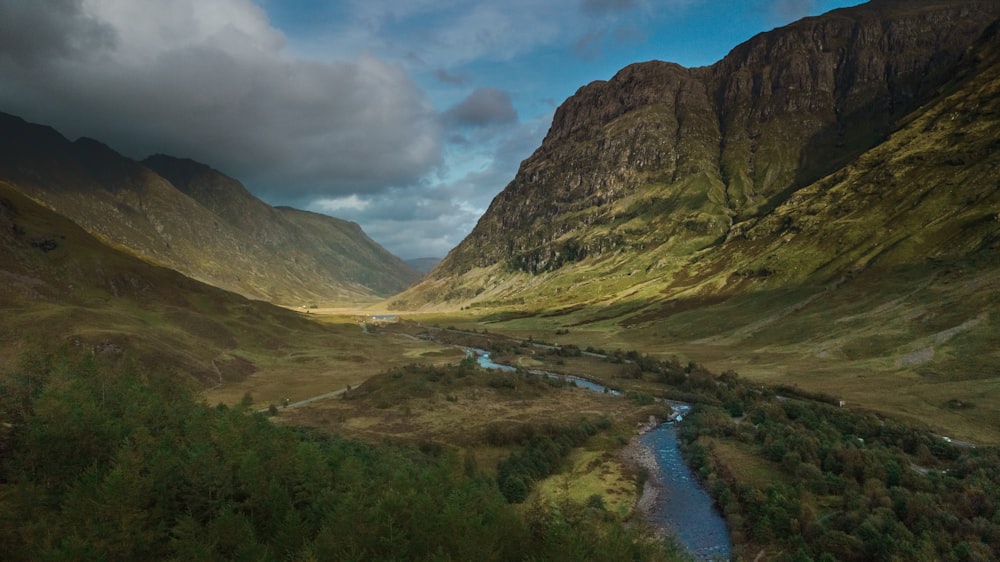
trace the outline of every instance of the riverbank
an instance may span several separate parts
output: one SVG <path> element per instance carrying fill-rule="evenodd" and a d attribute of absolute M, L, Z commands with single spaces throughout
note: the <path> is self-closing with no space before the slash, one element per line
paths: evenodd
<path fill-rule="evenodd" d="M 636 433 L 622 451 L 622 462 L 640 474 L 646 474 L 641 495 L 634 507 L 632 516 L 645 522 L 654 530 L 655 535 L 664 538 L 671 536 L 686 548 L 695 558 L 709 560 L 718 558 L 729 559 L 731 555 L 731 546 L 726 522 L 714 508 L 713 502 L 681 455 L 676 426 L 651 418 L 649 422 L 639 426 Z M 677 404 L 670 419 L 682 419 L 689 409 L 687 404 Z"/>
<path fill-rule="evenodd" d="M 624 465 L 637 474 L 645 473 L 642 491 L 633 509 L 633 515 L 654 526 L 653 517 L 660 497 L 663 491 L 663 486 L 660 477 L 660 466 L 652 449 L 642 443 L 641 436 L 662 424 L 661 420 L 651 417 L 649 421 L 638 426 L 636 433 L 620 452 L 620 458 Z M 663 532 L 658 529 L 658 533 Z"/>

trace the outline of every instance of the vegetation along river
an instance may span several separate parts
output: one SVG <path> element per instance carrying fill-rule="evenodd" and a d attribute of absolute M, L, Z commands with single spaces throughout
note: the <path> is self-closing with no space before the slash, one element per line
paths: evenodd
<path fill-rule="evenodd" d="M 716 509 L 713 502 L 681 455 L 676 423 L 680 423 L 690 406 L 682 403 L 669 402 L 676 414 L 676 421 L 660 424 L 645 433 L 638 439 L 638 444 L 643 448 L 647 461 L 655 460 L 655 470 L 651 470 L 650 479 L 657 492 L 651 506 L 643 510 L 652 524 L 662 532 L 673 534 L 680 543 L 697 556 L 706 559 L 730 559 L 731 548 L 727 527 L 724 520 Z M 506 371 L 516 371 L 514 367 L 493 362 L 488 352 L 473 348 L 478 364 L 484 368 Z M 565 378 L 590 391 L 619 393 L 589 380 L 550 373 L 544 373 L 549 376 Z"/>

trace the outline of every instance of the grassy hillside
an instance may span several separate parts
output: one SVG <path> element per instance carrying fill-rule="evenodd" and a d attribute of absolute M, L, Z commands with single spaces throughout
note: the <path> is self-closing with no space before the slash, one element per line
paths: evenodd
<path fill-rule="evenodd" d="M 413 360 L 406 352 L 422 353 L 419 342 L 392 342 L 366 336 L 355 322 L 321 324 L 301 311 L 295 312 L 233 294 L 193 280 L 167 268 L 153 266 L 129 254 L 108 247 L 65 218 L 32 201 L 6 183 L 0 182 L 0 274 L 5 289 L 0 293 L 0 335 L 0 363 L 15 365 L 21 355 L 64 349 L 74 355 L 95 357 L 108 364 L 138 363 L 142 367 L 204 387 L 218 386 L 219 398 L 235 404 L 248 391 L 263 405 L 289 397 L 301 398 L 355 384 L 391 365 Z M 305 376 L 312 382 L 298 389 L 289 382 Z"/>
<path fill-rule="evenodd" d="M 167 179 L 173 185 L 212 212 L 239 236 L 239 250 L 251 257 L 250 268 L 262 278 L 255 281 L 256 287 L 272 301 L 284 304 L 319 301 L 328 303 L 362 302 L 401 291 L 418 279 L 419 274 L 368 237 L 358 224 L 325 215 L 284 207 L 273 207 L 256 198 L 238 181 L 200 163 L 163 155 L 154 155 L 141 162 Z"/>

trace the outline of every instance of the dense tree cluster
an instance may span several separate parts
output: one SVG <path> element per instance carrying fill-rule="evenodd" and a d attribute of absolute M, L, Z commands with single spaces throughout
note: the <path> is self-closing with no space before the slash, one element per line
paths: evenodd
<path fill-rule="evenodd" d="M 497 481 L 500 489 L 506 499 L 512 503 L 522 503 L 527 497 L 533 483 L 555 473 L 564 458 L 575 448 L 583 444 L 589 437 L 594 435 L 600 430 L 610 428 L 611 422 L 607 418 L 603 418 L 594 423 L 585 419 L 578 424 L 559 428 L 550 428 L 545 434 L 533 435 L 517 450 L 507 458 L 499 463 L 497 470 Z"/>
<path fill-rule="evenodd" d="M 35 365 L 2 379 L 0 410 L 9 433 L 4 443 L 0 497 L 0 549 L 6 560 L 87 559 L 124 560 L 670 560 L 680 556 L 622 526 L 591 514 L 585 506 L 548 509 L 538 505 L 521 512 L 507 502 L 493 479 L 482 476 L 457 453 L 443 449 L 368 445 L 275 424 L 248 410 L 248 402 L 240 407 L 211 407 L 197 402 L 191 392 L 162 378 L 104 372 L 91 362 L 80 364 Z"/>
<path fill-rule="evenodd" d="M 761 545 L 780 545 L 788 560 L 995 560 L 1000 558 L 1000 478 L 1000 455 L 995 448 L 961 448 L 936 435 L 894 421 L 812 401 L 744 393 L 745 415 L 734 419 L 732 410 L 709 407 L 697 407 L 680 428 L 688 459 L 706 482 L 730 523 L 735 539 Z M 778 477 L 764 488 L 743 484 L 730 469 L 717 463 L 710 437 L 736 443 L 769 462 Z"/>
<path fill-rule="evenodd" d="M 813 561 L 925 560 L 984 561 L 1000 559 L 1000 450 L 996 448 L 960 446 L 925 429 L 838 406 L 835 397 L 803 391 L 793 387 L 772 388 L 748 383 L 731 371 L 716 376 L 694 362 L 683 365 L 675 360 L 661 361 L 636 352 L 607 353 L 608 360 L 622 365 L 622 378 L 660 383 L 660 396 L 698 404 L 679 426 L 684 454 L 719 505 L 729 525 L 734 544 L 756 554 L 764 547 L 782 560 Z M 762 465 L 771 467 L 767 485 L 750 485 L 739 463 L 725 463 L 715 443 L 737 448 L 757 457 Z"/>

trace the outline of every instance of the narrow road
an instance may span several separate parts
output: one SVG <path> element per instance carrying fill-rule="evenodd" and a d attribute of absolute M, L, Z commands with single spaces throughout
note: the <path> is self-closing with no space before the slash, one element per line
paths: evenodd
<path fill-rule="evenodd" d="M 276 405 L 280 411 L 281 410 L 300 407 L 311 403 L 320 400 L 337 397 L 345 393 L 348 389 L 346 387 L 341 389 L 334 391 L 318 395 L 302 400 L 294 402 L 291 402 L 284 406 L 277 404 Z M 259 413 L 268 413 L 270 406 L 266 408 L 256 410 Z"/>

